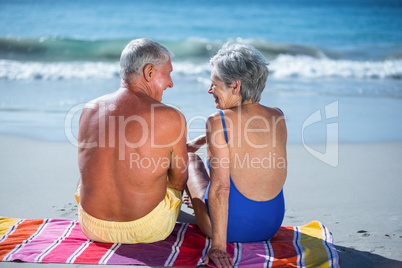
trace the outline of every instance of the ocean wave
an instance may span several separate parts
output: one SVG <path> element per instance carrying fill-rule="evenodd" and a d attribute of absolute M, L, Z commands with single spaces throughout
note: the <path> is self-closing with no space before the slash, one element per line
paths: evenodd
<path fill-rule="evenodd" d="M 350 79 L 402 79 L 402 60 L 367 61 L 337 60 L 325 58 L 317 58 L 306 56 L 280 55 L 271 61 L 268 67 L 270 72 L 269 79 L 315 79 L 336 78 L 341 79 L 345 78 Z M 195 77 L 200 82 L 210 83 L 209 77 L 210 75 L 210 69 L 209 64 L 205 63 L 201 64 L 195 64 L 191 62 L 179 62 L 174 64 L 174 75 L 182 77 Z"/>
<path fill-rule="evenodd" d="M 89 40 L 67 39 L 52 37 L 30 38 L 8 37 L 2 37 L 0 40 L 0 58 L 21 61 L 43 61 L 47 62 L 70 61 L 75 61 L 79 60 L 84 61 L 114 61 L 119 59 L 121 51 L 127 43 L 127 40 Z"/>
<path fill-rule="evenodd" d="M 342 78 L 365 79 L 402 79 L 402 60 L 367 61 L 336 60 L 328 59 L 317 59 L 305 56 L 297 56 L 281 55 L 271 62 L 272 77 L 277 78 L 305 78 L 309 79 L 326 78 Z"/>
<path fill-rule="evenodd" d="M 5 80 L 53 80 L 76 79 L 94 79 L 119 77 L 119 67 L 118 63 L 92 62 L 58 62 L 54 63 L 42 62 L 24 62 L 4 60 L 0 60 L 0 79 Z"/>
<path fill-rule="evenodd" d="M 0 59 L 4 59 L 22 61 L 42 61 L 47 62 L 70 61 L 115 61 L 119 60 L 121 52 L 130 39 L 104 40 L 96 40 L 66 39 L 53 37 L 31 38 L 7 37 L 0 37 Z M 171 41 L 157 40 L 170 49 L 178 60 L 195 59 L 206 60 L 215 55 L 225 42 L 239 42 L 253 45 L 263 53 L 270 60 L 281 54 L 296 55 L 305 55 L 318 58 L 324 58 L 328 56 L 321 49 L 309 46 L 294 44 L 286 44 L 269 42 L 262 39 L 243 39 L 239 38 L 224 40 L 211 40 L 199 38 L 190 38 L 185 40 Z"/>
<path fill-rule="evenodd" d="M 269 79 L 315 79 L 336 78 L 341 79 L 345 78 L 352 79 L 402 79 L 402 60 L 368 61 L 335 60 L 326 58 L 317 58 L 306 56 L 279 55 L 278 57 L 271 61 L 269 66 L 270 74 Z M 119 62 L 113 62 L 26 62 L 7 60 L 0 60 L 0 80 L 46 80 L 79 79 L 100 79 L 119 78 Z M 178 79 L 189 79 L 197 82 L 206 84 L 210 83 L 210 67 L 207 61 L 200 62 L 187 60 L 188 61 L 178 61 L 174 60 L 173 63 L 174 70 L 172 74 L 173 80 Z"/>
<path fill-rule="evenodd" d="M 340 51 L 299 44 L 283 43 L 273 42 L 263 39 L 250 39 L 235 38 L 224 40 L 212 40 L 194 37 L 183 40 L 172 41 L 156 40 L 163 44 L 173 52 L 175 60 L 182 61 L 190 60 L 200 62 L 208 61 L 222 46 L 226 42 L 235 42 L 248 44 L 252 45 L 262 52 L 267 59 L 271 61 L 281 55 L 300 56 L 306 56 L 318 59 L 335 59 L 358 60 L 363 61 L 368 59 L 380 61 L 387 59 L 402 59 L 402 46 L 382 47 L 358 47 L 345 49 Z M 52 37 L 30 38 L 26 38 L 7 36 L 9 37 L 0 37 L 0 59 L 20 61 L 61 62 L 87 61 L 96 62 L 112 62 L 119 61 L 121 52 L 130 40 L 126 39 L 96 40 L 72 39 Z"/>

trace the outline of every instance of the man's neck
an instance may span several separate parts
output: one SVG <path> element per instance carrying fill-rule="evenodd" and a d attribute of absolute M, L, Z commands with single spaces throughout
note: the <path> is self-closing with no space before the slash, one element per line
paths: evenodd
<path fill-rule="evenodd" d="M 121 88 L 123 88 L 135 93 L 136 92 L 140 92 L 150 96 L 151 92 L 149 88 L 146 83 L 145 83 L 139 79 L 135 79 L 127 81 L 128 80 L 122 80 L 121 84 Z"/>

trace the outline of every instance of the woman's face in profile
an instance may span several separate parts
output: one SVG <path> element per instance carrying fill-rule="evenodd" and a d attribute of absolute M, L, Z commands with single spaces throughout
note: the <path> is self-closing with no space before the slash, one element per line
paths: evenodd
<path fill-rule="evenodd" d="M 239 105 L 239 101 L 240 95 L 238 94 L 233 94 L 233 88 L 229 86 L 223 81 L 218 77 L 215 67 L 211 70 L 211 85 L 207 93 L 212 94 L 215 100 L 215 104 L 217 109 L 228 109 Z"/>

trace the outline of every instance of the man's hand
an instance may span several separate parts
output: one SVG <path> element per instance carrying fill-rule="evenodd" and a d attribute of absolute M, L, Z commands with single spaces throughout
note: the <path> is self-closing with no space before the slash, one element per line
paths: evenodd
<path fill-rule="evenodd" d="M 218 267 L 222 267 L 224 268 L 231 267 L 235 266 L 233 260 L 228 253 L 224 250 L 219 249 L 215 247 L 211 247 L 211 248 L 207 253 L 203 260 L 204 264 L 208 264 L 210 260 Z"/>
<path fill-rule="evenodd" d="M 187 149 L 188 153 L 194 153 L 201 147 L 206 143 L 206 135 L 202 135 L 187 143 Z"/>

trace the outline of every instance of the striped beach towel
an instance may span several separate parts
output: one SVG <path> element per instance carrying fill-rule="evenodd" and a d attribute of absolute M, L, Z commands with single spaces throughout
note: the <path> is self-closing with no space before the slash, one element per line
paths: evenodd
<path fill-rule="evenodd" d="M 81 231 L 77 221 L 68 219 L 26 219 L 0 218 L 0 261 L 9 262 L 15 261 L 37 263 L 55 263 L 137 265 L 158 266 L 193 267 L 203 265 L 202 260 L 211 243 L 210 239 L 206 238 L 195 224 L 177 223 L 172 233 L 166 240 L 149 244 L 136 244 L 132 245 L 124 244 L 100 243 L 88 240 Z M 227 243 L 227 249 L 237 267 L 339 267 L 338 255 L 332 243 L 332 236 L 328 229 L 319 222 L 314 221 L 303 226 L 289 227 L 283 226 L 271 240 L 267 241 L 248 243 Z"/>

